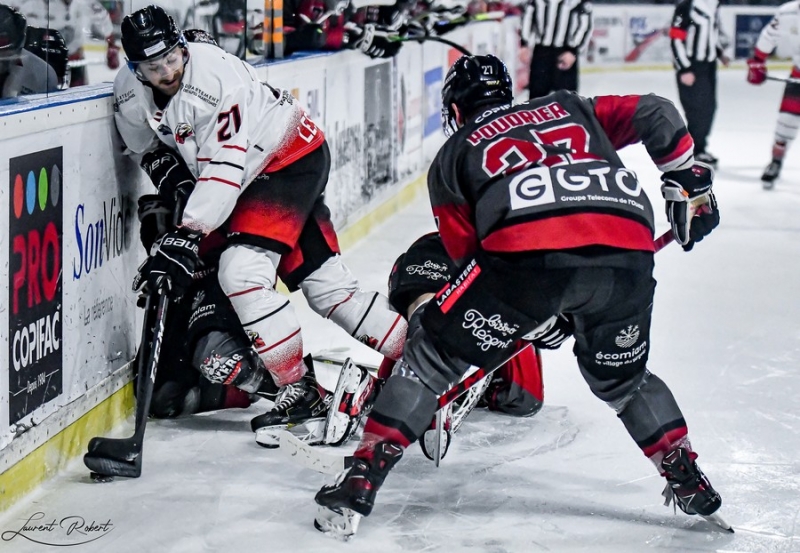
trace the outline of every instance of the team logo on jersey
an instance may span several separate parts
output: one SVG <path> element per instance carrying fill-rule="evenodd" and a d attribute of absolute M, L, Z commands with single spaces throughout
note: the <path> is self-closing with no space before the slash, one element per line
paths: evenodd
<path fill-rule="evenodd" d="M 172 130 L 165 124 L 161 123 L 157 128 L 158 132 L 165 136 L 168 136 L 172 134 Z"/>
<path fill-rule="evenodd" d="M 494 314 L 490 316 L 486 316 L 476 309 L 473 308 L 468 310 L 464 315 L 464 319 L 462 323 L 463 328 L 469 330 L 477 341 L 478 347 L 485 352 L 492 348 L 504 349 L 510 346 L 513 341 L 513 337 L 519 329 L 519 325 L 503 321 L 500 314 Z"/>
<path fill-rule="evenodd" d="M 640 335 L 639 326 L 637 325 L 630 325 L 621 331 L 615 339 L 615 344 L 621 348 L 630 348 L 636 343 Z"/>
<path fill-rule="evenodd" d="M 511 209 L 514 210 L 554 203 L 556 202 L 553 186 L 552 177 L 549 168 L 545 167 L 537 167 L 525 171 L 516 176 L 509 184 L 509 192 Z"/>
<path fill-rule="evenodd" d="M 194 135 L 194 131 L 191 125 L 187 123 L 180 123 L 176 128 L 175 133 L 175 137 L 176 143 L 180 144 L 184 144 L 186 139 Z"/>
<path fill-rule="evenodd" d="M 406 267 L 406 272 L 410 275 L 419 275 L 429 280 L 435 281 L 442 280 L 449 280 L 448 267 L 444 265 L 431 260 L 427 260 L 422 264 L 411 264 Z"/>

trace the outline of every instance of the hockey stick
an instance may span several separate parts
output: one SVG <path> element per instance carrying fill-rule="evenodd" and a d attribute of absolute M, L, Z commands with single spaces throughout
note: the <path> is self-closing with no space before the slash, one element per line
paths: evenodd
<path fill-rule="evenodd" d="M 169 278 L 166 276 L 159 289 L 151 292 L 147 297 L 143 327 L 137 361 L 136 408 L 134 434 L 128 438 L 94 437 L 89 441 L 88 450 L 83 459 L 85 466 L 90 469 L 92 479 L 101 482 L 107 482 L 118 476 L 136 478 L 141 475 L 143 442 L 161 350 L 166 318 L 170 301 L 165 291 L 169 286 Z M 178 199 L 173 215 L 173 226 L 177 227 L 180 223 L 186 199 L 188 194 L 181 190 L 178 195 Z M 152 308 L 157 300 L 157 309 Z"/>
<path fill-rule="evenodd" d="M 289 432 L 285 431 L 280 434 L 280 450 L 302 466 L 325 474 L 336 475 L 351 466 L 353 462 L 353 456 L 332 454 L 303 442 Z M 499 369 L 533 344 L 529 342 L 524 346 L 519 348 L 503 362 L 492 368 L 480 368 L 469 374 L 438 398 L 438 404 L 437 415 L 454 400 Z M 675 240 L 672 231 L 668 230 L 654 240 L 654 251 L 657 252 Z M 441 439 L 444 417 L 437 416 L 437 436 Z M 438 458 L 442 458 L 442 444 L 436 440 L 432 445 L 434 457 L 438 448 L 439 453 Z M 546 321 L 525 336 L 531 336 L 536 335 L 539 329 L 549 323 Z"/>
<path fill-rule="evenodd" d="M 766 80 L 781 82 L 788 84 L 800 84 L 800 79 L 795 78 L 791 77 L 776 77 L 767 75 Z"/>

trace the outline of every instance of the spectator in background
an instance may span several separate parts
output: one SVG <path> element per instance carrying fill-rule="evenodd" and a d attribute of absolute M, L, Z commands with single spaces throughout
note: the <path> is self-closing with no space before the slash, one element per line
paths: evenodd
<path fill-rule="evenodd" d="M 58 86 L 58 80 L 54 69 L 36 56 L 24 49 L 27 32 L 27 22 L 25 17 L 15 9 L 9 6 L 0 4 L 0 98 L 4 99 L 16 97 L 25 94 L 42 93 L 57 90 Z"/>
<path fill-rule="evenodd" d="M 680 101 L 684 110 L 689 132 L 694 141 L 694 155 L 696 160 L 716 167 L 718 159 L 707 151 L 707 143 L 716 109 L 717 65 L 718 60 L 727 66 L 729 61 L 724 54 L 726 40 L 720 29 L 718 0 L 679 0 L 676 6 L 670 31 L 670 35 Z"/>
<path fill-rule="evenodd" d="M 529 90 L 531 99 L 544 96 L 558 90 L 577 91 L 579 70 L 578 55 L 587 45 L 593 28 L 592 3 L 587 0 L 529 0 L 525 8 L 521 29 L 522 46 L 533 46 L 530 68 Z"/>
<path fill-rule="evenodd" d="M 106 65 L 111 69 L 117 69 L 119 65 L 119 48 L 113 33 L 113 25 L 108 11 L 99 3 L 93 0 L 14 0 L 19 2 L 19 10 L 27 17 L 30 24 L 59 30 L 67 45 L 72 66 L 70 76 L 70 86 L 74 87 L 88 84 L 84 46 L 87 34 L 106 40 Z"/>

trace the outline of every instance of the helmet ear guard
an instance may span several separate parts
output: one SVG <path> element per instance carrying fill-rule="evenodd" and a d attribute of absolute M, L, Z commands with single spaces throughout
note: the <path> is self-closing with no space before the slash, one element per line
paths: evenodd
<path fill-rule="evenodd" d="M 445 135 L 450 136 L 459 128 L 457 115 L 451 106 L 455 105 L 463 118 L 470 118 L 481 108 L 488 105 L 509 104 L 513 102 L 513 91 L 511 78 L 505 65 L 500 59 L 492 55 L 483 56 L 463 56 L 456 61 L 447 73 L 442 90 L 442 122 Z"/>

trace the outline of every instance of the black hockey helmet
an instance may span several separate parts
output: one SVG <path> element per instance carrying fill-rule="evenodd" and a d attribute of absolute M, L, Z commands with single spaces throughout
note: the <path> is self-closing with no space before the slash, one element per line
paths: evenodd
<path fill-rule="evenodd" d="M 431 233 L 423 236 L 413 243 L 405 253 L 399 256 L 394 265 L 389 278 L 389 301 L 393 308 L 405 317 L 409 306 L 421 295 L 425 293 L 436 293 L 445 285 L 455 270 L 455 266 L 446 251 L 438 233 Z"/>
<path fill-rule="evenodd" d="M 27 24 L 25 16 L 15 9 L 4 4 L 0 4 L 0 59 L 18 56 L 25 43 Z"/>
<path fill-rule="evenodd" d="M 445 134 L 449 136 L 458 129 L 455 114 L 451 106 L 455 103 L 464 118 L 470 118 L 482 107 L 494 104 L 510 104 L 513 100 L 512 81 L 505 64 L 494 55 L 477 55 L 475 56 L 463 56 L 456 61 L 447 73 L 442 90 L 442 119 Z"/>
<path fill-rule="evenodd" d="M 185 29 L 183 33 L 187 42 L 196 43 L 204 43 L 211 44 L 215 46 L 219 46 L 213 36 L 208 32 L 204 30 L 200 29 Z"/>
<path fill-rule="evenodd" d="M 178 46 L 185 46 L 186 42 L 182 32 L 175 23 L 172 17 L 165 12 L 163 8 L 155 5 L 150 5 L 126 16 L 121 23 L 121 41 L 131 70 L 138 74 L 136 70 L 139 63 L 158 58 L 168 53 Z"/>
<path fill-rule="evenodd" d="M 28 27 L 25 45 L 25 49 L 29 51 L 53 67 L 61 86 L 66 88 L 69 84 L 68 57 L 69 53 L 65 40 L 59 31 L 55 29 L 39 27 Z"/>

